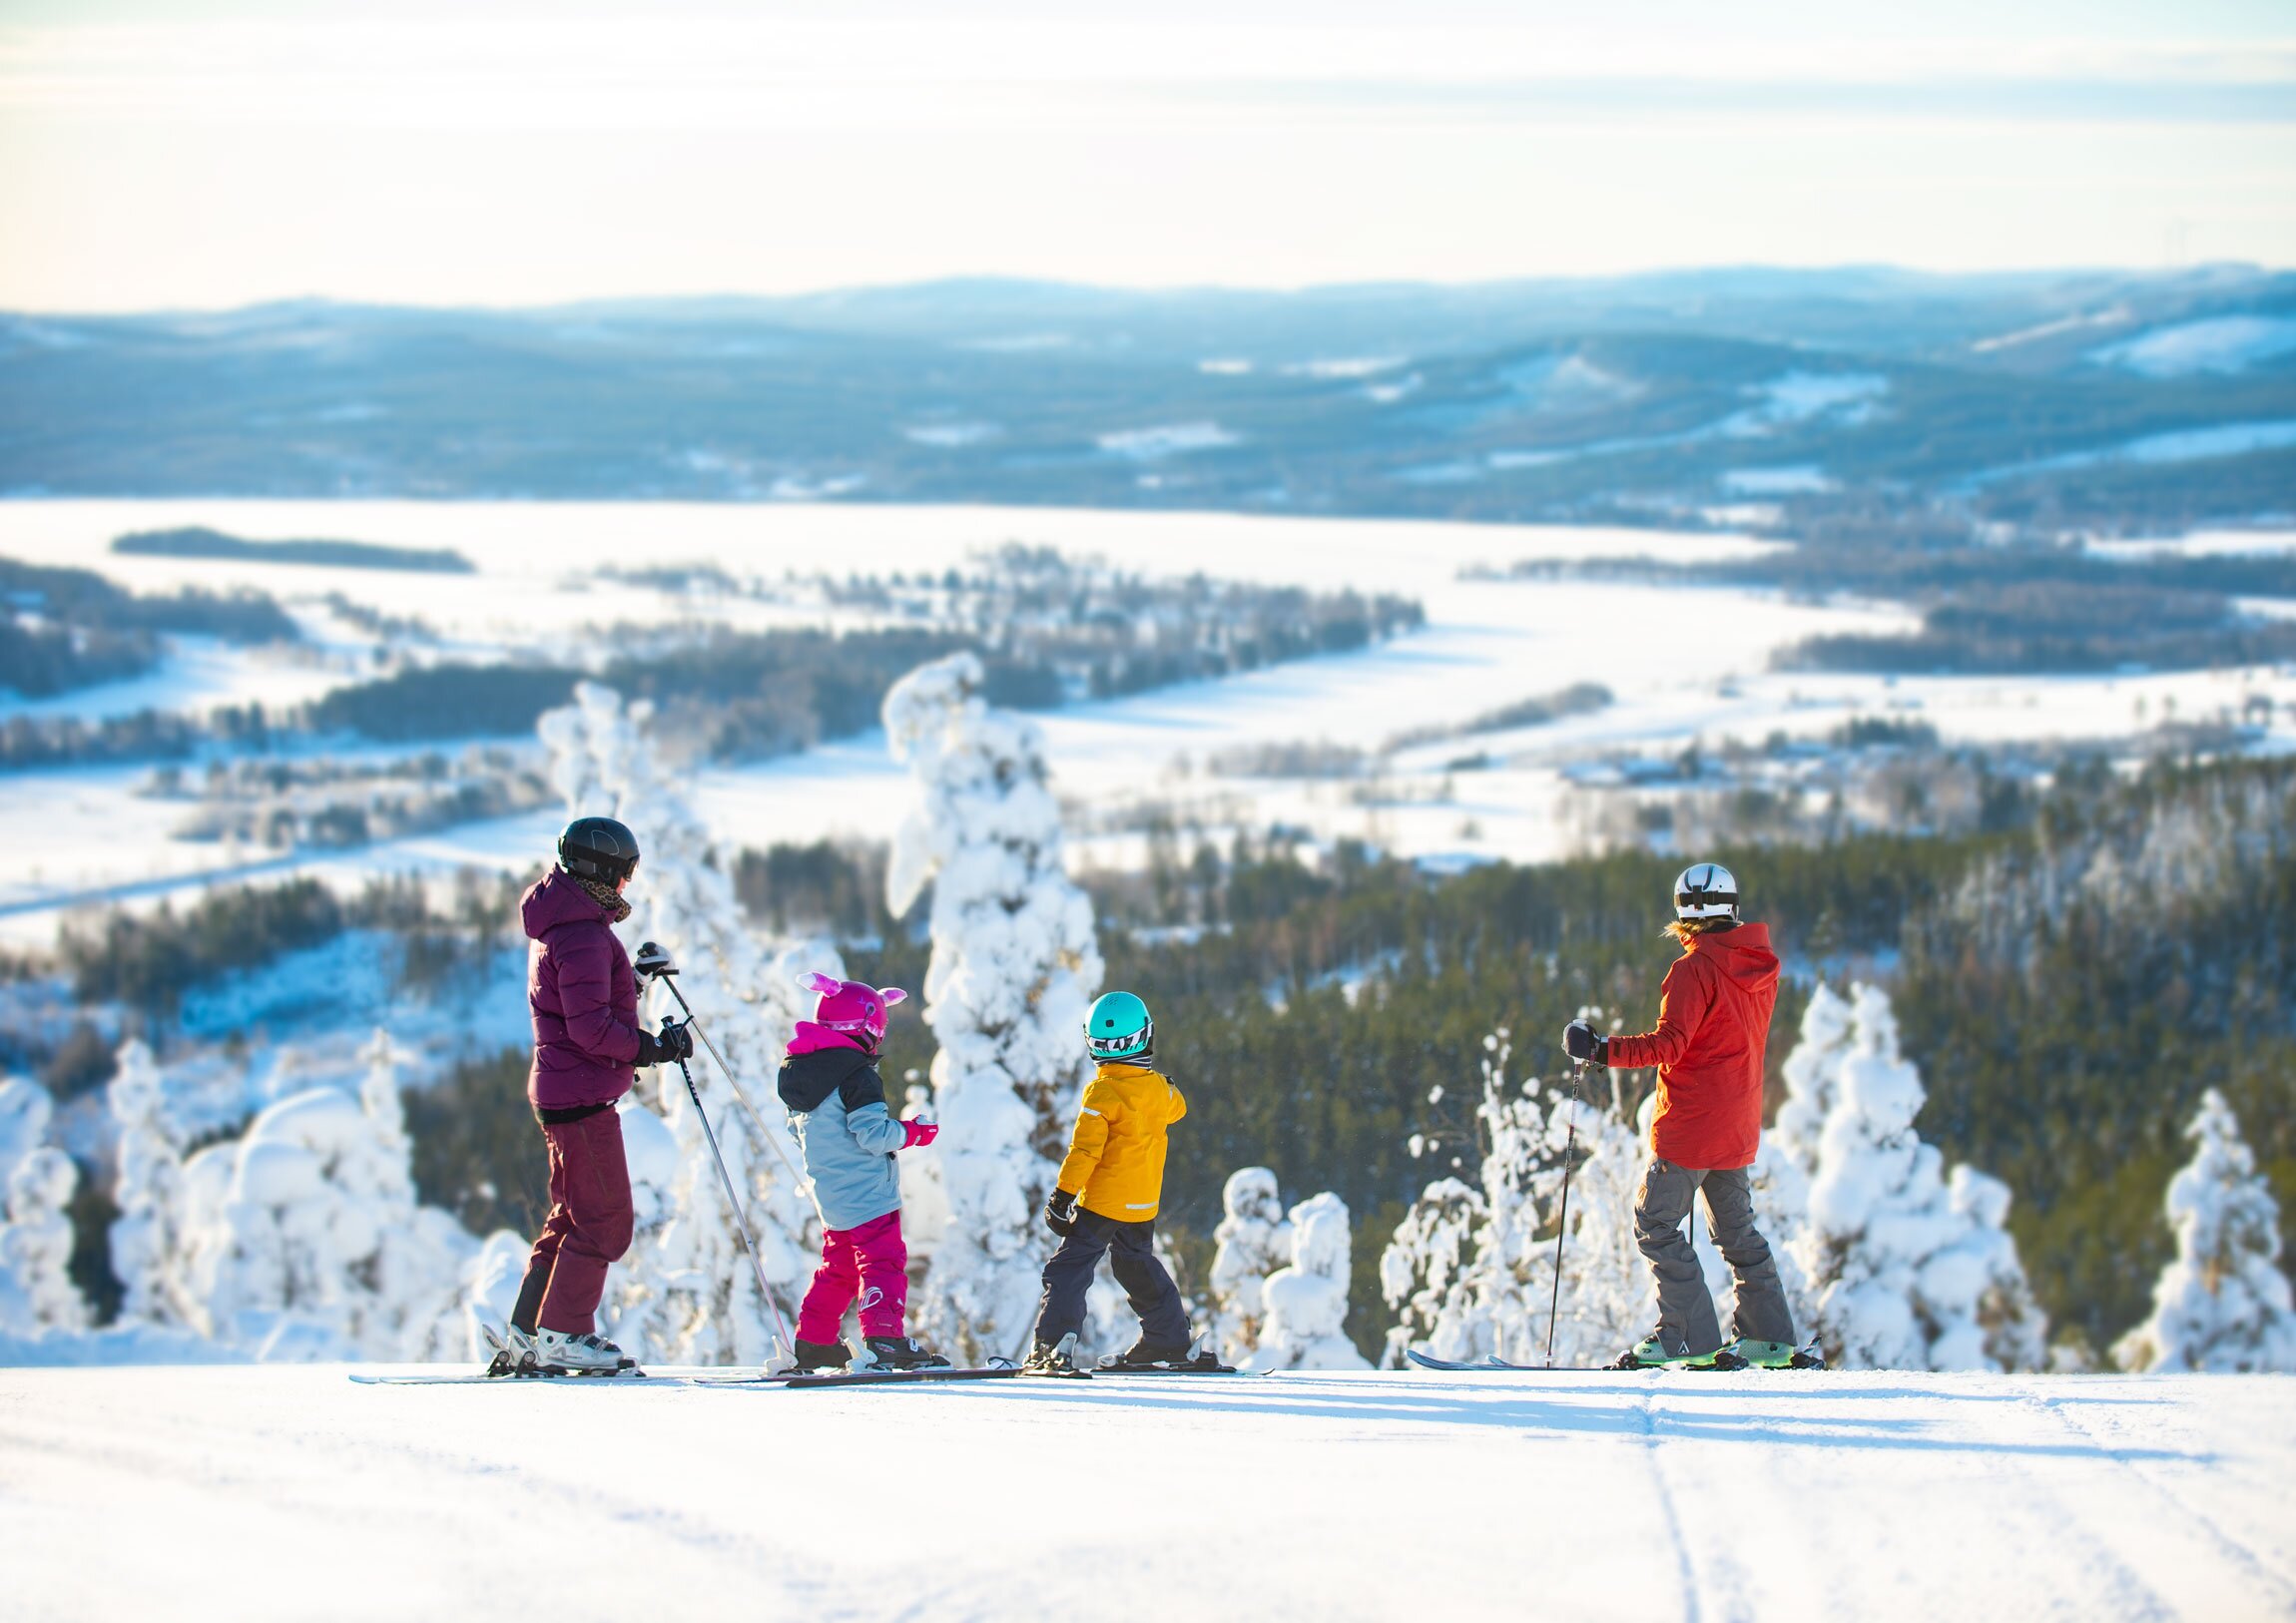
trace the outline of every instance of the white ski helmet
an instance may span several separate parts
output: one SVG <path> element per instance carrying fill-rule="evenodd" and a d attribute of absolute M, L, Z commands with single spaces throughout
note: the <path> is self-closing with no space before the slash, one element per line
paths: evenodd
<path fill-rule="evenodd" d="M 1739 899 L 1737 882 L 1730 870 L 1716 863 L 1695 863 L 1680 874 L 1674 884 L 1677 917 L 1685 920 L 1735 916 Z"/>

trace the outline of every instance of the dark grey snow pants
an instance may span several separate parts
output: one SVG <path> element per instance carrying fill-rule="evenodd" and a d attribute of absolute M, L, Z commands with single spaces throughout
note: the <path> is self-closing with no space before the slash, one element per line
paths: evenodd
<path fill-rule="evenodd" d="M 1113 1251 L 1112 1272 L 1142 1324 L 1142 1340 L 1155 1350 L 1186 1349 L 1191 1340 L 1188 1316 L 1177 1287 L 1153 1249 L 1154 1222 L 1122 1223 L 1082 1209 L 1076 1212 L 1072 1233 L 1063 1239 L 1043 1270 L 1039 1315 L 1033 1335 L 1037 1346 L 1054 1346 L 1063 1336 L 1082 1331 L 1087 1311 L 1087 1293 L 1102 1255 Z"/>
<path fill-rule="evenodd" d="M 1635 1212 L 1636 1241 L 1655 1276 L 1659 1301 L 1659 1335 L 1669 1352 L 1704 1356 L 1723 1346 L 1717 1319 L 1692 1245 L 1680 1229 L 1699 1191 L 1704 1190 L 1710 1236 L 1732 1270 L 1735 1286 L 1734 1337 L 1794 1346 L 1794 1330 L 1776 1264 L 1766 1241 L 1754 1226 L 1748 1169 L 1695 1170 L 1654 1158 L 1646 1169 Z"/>

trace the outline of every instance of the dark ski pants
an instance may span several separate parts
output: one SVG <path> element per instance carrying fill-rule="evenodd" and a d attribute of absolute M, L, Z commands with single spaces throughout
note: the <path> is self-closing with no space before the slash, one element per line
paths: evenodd
<path fill-rule="evenodd" d="M 1103 1253 L 1113 1252 L 1112 1270 L 1142 1324 L 1142 1341 L 1158 1349 L 1185 1348 L 1191 1340 L 1189 1320 L 1175 1283 L 1153 1251 L 1153 1222 L 1120 1222 L 1079 1208 L 1072 1233 L 1063 1239 L 1044 1269 L 1042 1296 L 1034 1337 L 1036 1344 L 1051 1347 L 1068 1334 L 1080 1334 L 1086 1317 L 1086 1294 Z"/>
<path fill-rule="evenodd" d="M 572 1122 L 541 1124 L 548 1148 L 550 1211 L 534 1246 L 511 1322 L 530 1332 L 538 1328 L 569 1335 L 592 1334 L 609 1267 L 629 1249 L 633 1234 L 633 1205 L 619 1116 L 611 1107 Z"/>
<path fill-rule="evenodd" d="M 1790 1311 L 1770 1247 L 1754 1225 L 1748 1169 L 1700 1170 L 1654 1158 L 1645 1172 L 1635 1211 L 1636 1243 L 1655 1275 L 1659 1304 L 1659 1336 L 1669 1351 L 1703 1356 L 1723 1346 L 1718 1323 L 1693 1247 L 1681 1229 L 1700 1190 L 1705 1194 L 1710 1236 L 1732 1270 L 1735 1287 L 1733 1333 L 1736 1338 L 1794 1345 L 1795 1339 Z"/>

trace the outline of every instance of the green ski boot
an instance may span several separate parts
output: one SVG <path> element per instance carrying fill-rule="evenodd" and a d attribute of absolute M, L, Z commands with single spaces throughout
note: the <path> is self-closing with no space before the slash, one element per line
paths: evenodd
<path fill-rule="evenodd" d="M 1774 1369 L 1800 1366 L 1797 1361 L 1801 1355 L 1793 1345 L 1742 1338 L 1732 1343 L 1726 1351 L 1742 1361 L 1745 1366 Z"/>
<path fill-rule="evenodd" d="M 1714 1354 L 1697 1355 L 1670 1352 L 1657 1335 L 1652 1334 L 1622 1355 L 1613 1367 L 1623 1369 L 1696 1367 L 1710 1364 Z"/>

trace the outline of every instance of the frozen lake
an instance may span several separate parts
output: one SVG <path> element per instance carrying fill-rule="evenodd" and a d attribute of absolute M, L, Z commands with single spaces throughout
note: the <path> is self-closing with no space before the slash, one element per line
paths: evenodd
<path fill-rule="evenodd" d="M 1405 854 L 1448 860 L 1551 858 L 1581 844 L 1566 769 L 1608 757 L 1826 735 L 1853 716 L 1887 715 L 1927 723 L 1948 743 L 2120 737 L 2162 718 L 2224 719 L 2262 699 L 2277 717 L 2296 715 L 2296 674 L 2266 668 L 2093 678 L 1884 678 L 1773 672 L 1778 651 L 1817 634 L 1908 629 L 1912 616 L 1892 606 L 1796 603 L 1780 593 L 1676 585 L 1484 578 L 1522 559 L 1651 558 L 1679 563 L 1743 556 L 1769 544 L 1740 536 L 1602 528 L 1275 518 L 1238 515 L 906 506 L 199 501 L 0 502 L 0 555 L 94 569 L 138 590 L 255 587 L 278 596 L 313 629 L 312 648 L 292 658 L 187 646 L 160 674 L 31 706 L 0 700 L 0 713 L 107 715 L 151 705 L 201 708 L 228 700 L 295 701 L 365 674 L 359 634 L 324 605 L 329 595 L 429 625 L 458 657 L 498 658 L 506 648 L 580 650 L 594 626 L 859 624 L 851 613 L 600 579 L 598 569 L 707 564 L 738 578 L 939 572 L 1010 541 L 1136 570 L 1409 595 L 1426 606 L 1426 628 L 1383 646 L 1041 715 L 1056 788 L 1075 813 L 1077 862 L 1137 860 L 1136 828 L 1153 814 L 1215 830 L 1280 820 L 1324 838 L 1356 835 Z M 139 901 L 220 879 L 311 869 L 352 883 L 375 871 L 531 863 L 559 818 L 554 810 L 337 854 L 296 855 L 176 839 L 183 805 L 137 795 L 144 769 L 98 768 L 0 778 L 0 837 L 33 854 L 0 885 L 0 941 L 45 943 L 61 907 L 108 899 Z M 736 845 L 836 835 L 885 837 L 906 811 L 906 784 L 872 735 L 774 762 L 699 772 L 695 799 L 721 837 Z M 116 535 L 190 524 L 256 539 L 318 537 L 460 551 L 476 572 L 446 575 L 112 555 Z M 1438 740 L 1394 754 L 1376 780 L 1256 776 L 1245 759 L 1259 746 L 1314 743 L 1367 752 L 1586 681 L 1609 688 L 1613 705 L 1536 729 Z"/>

